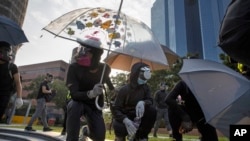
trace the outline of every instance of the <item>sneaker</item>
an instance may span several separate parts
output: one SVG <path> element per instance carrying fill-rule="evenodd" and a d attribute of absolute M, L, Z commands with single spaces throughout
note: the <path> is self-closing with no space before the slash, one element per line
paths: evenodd
<path fill-rule="evenodd" d="M 152 134 L 154 135 L 152 136 L 157 138 L 157 134 Z"/>
<path fill-rule="evenodd" d="M 44 127 L 43 130 L 43 132 L 53 131 L 51 130 L 54 130 L 48 127 Z"/>
<path fill-rule="evenodd" d="M 66 135 L 66 130 L 64 128 L 61 133 L 61 135 Z"/>
<path fill-rule="evenodd" d="M 87 126 L 83 126 L 80 131 L 79 141 L 87 141 L 88 138 L 87 137 L 89 130 L 88 132 L 88 127 Z"/>
<path fill-rule="evenodd" d="M 35 130 L 31 127 L 27 126 L 26 128 L 25 126 L 25 131 L 37 131 Z"/>
<path fill-rule="evenodd" d="M 172 138 L 173 136 L 173 134 L 168 134 L 170 135 L 168 136 Z"/>

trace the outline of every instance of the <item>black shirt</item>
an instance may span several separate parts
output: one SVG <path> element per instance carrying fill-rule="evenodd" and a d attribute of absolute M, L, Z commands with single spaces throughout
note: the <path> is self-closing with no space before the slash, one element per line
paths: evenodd
<path fill-rule="evenodd" d="M 37 99 L 46 97 L 43 95 L 45 95 L 42 91 L 42 87 L 45 86 L 46 88 L 46 90 L 50 90 L 49 85 L 48 87 L 48 82 L 45 80 L 40 84 L 38 93 L 37 98 Z"/>
<path fill-rule="evenodd" d="M 84 67 L 81 66 L 76 63 L 72 63 L 74 64 L 70 64 L 67 75 L 66 85 L 67 85 L 70 91 L 71 98 L 75 101 L 80 101 L 86 103 L 84 104 L 92 105 L 92 107 L 95 107 L 95 99 L 90 99 L 87 95 L 87 93 L 88 91 L 93 89 L 94 85 L 100 83 L 101 78 L 103 70 L 104 64 L 99 64 L 97 71 L 97 72 L 92 73 L 88 68 Z M 111 71 L 110 67 L 107 64 L 105 71 L 105 73 L 103 79 L 103 83 L 107 83 L 109 87 L 110 90 L 113 90 L 114 88 L 110 80 L 109 75 Z M 103 95 L 102 96 L 101 94 L 100 99 L 102 98 L 103 101 Z"/>
<path fill-rule="evenodd" d="M 12 70 L 9 70 L 9 64 L 7 63 L 3 63 L 5 64 L 0 64 L 0 94 L 3 95 L 10 95 L 12 90 L 13 84 L 13 80 L 12 78 L 14 74 L 18 73 L 18 69 L 16 65 L 14 64 L 12 64 L 10 69 Z M 10 72 L 12 73 L 12 77 L 11 78 Z"/>

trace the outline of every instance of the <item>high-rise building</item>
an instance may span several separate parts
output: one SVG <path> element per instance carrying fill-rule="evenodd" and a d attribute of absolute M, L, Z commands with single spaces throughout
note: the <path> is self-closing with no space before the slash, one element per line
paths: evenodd
<path fill-rule="evenodd" d="M 0 15 L 3 15 L 11 19 L 17 23 L 22 27 L 26 13 L 28 4 L 28 0 L 1 0 L 0 7 Z"/>
<path fill-rule="evenodd" d="M 15 22 L 22 27 L 26 13 L 27 9 L 28 3 L 29 0 L 1 0 L 0 5 L 0 15 L 5 16 L 11 19 Z M 13 53 L 13 63 L 15 60 L 15 56 L 18 50 L 21 46 L 22 45 L 19 45 L 12 49 Z"/>
<path fill-rule="evenodd" d="M 229 4 L 230 0 L 156 0 L 151 11 L 151 28 L 154 34 L 159 40 L 161 44 L 165 45 L 177 53 L 181 57 L 185 56 L 189 53 L 194 54 L 198 54 L 200 58 L 217 61 L 220 61 L 219 54 L 223 52 L 217 45 L 218 39 L 218 34 L 221 22 L 228 4 Z"/>

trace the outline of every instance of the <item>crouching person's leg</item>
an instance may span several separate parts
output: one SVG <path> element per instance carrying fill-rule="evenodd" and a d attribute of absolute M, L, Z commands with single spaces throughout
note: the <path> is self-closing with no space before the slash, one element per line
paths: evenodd
<path fill-rule="evenodd" d="M 145 111 L 143 116 L 141 120 L 141 123 L 138 130 L 136 134 L 136 139 L 142 140 L 143 141 L 147 141 L 148 139 L 148 134 L 150 133 L 152 128 L 153 128 L 156 118 L 157 113 L 156 109 L 152 106 L 148 106 L 150 107 L 145 107 Z"/>
<path fill-rule="evenodd" d="M 113 127 L 115 135 L 115 141 L 126 141 L 126 137 L 128 133 L 127 134 L 127 130 L 125 126 L 122 122 L 118 122 L 118 121 L 114 119 L 113 122 Z"/>

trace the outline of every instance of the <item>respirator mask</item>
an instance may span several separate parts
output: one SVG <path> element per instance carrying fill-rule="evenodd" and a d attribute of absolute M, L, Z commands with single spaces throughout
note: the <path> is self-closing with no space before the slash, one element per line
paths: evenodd
<path fill-rule="evenodd" d="M 89 55 L 87 54 L 91 53 L 91 49 L 90 48 L 82 47 L 81 46 L 78 56 L 77 63 L 82 66 L 86 67 L 90 67 L 91 65 L 91 59 Z"/>
<path fill-rule="evenodd" d="M 137 81 L 139 85 L 145 84 L 147 81 L 148 80 L 151 78 L 151 71 L 149 67 L 147 66 L 143 67 L 140 69 L 140 71 L 139 76 Z"/>

